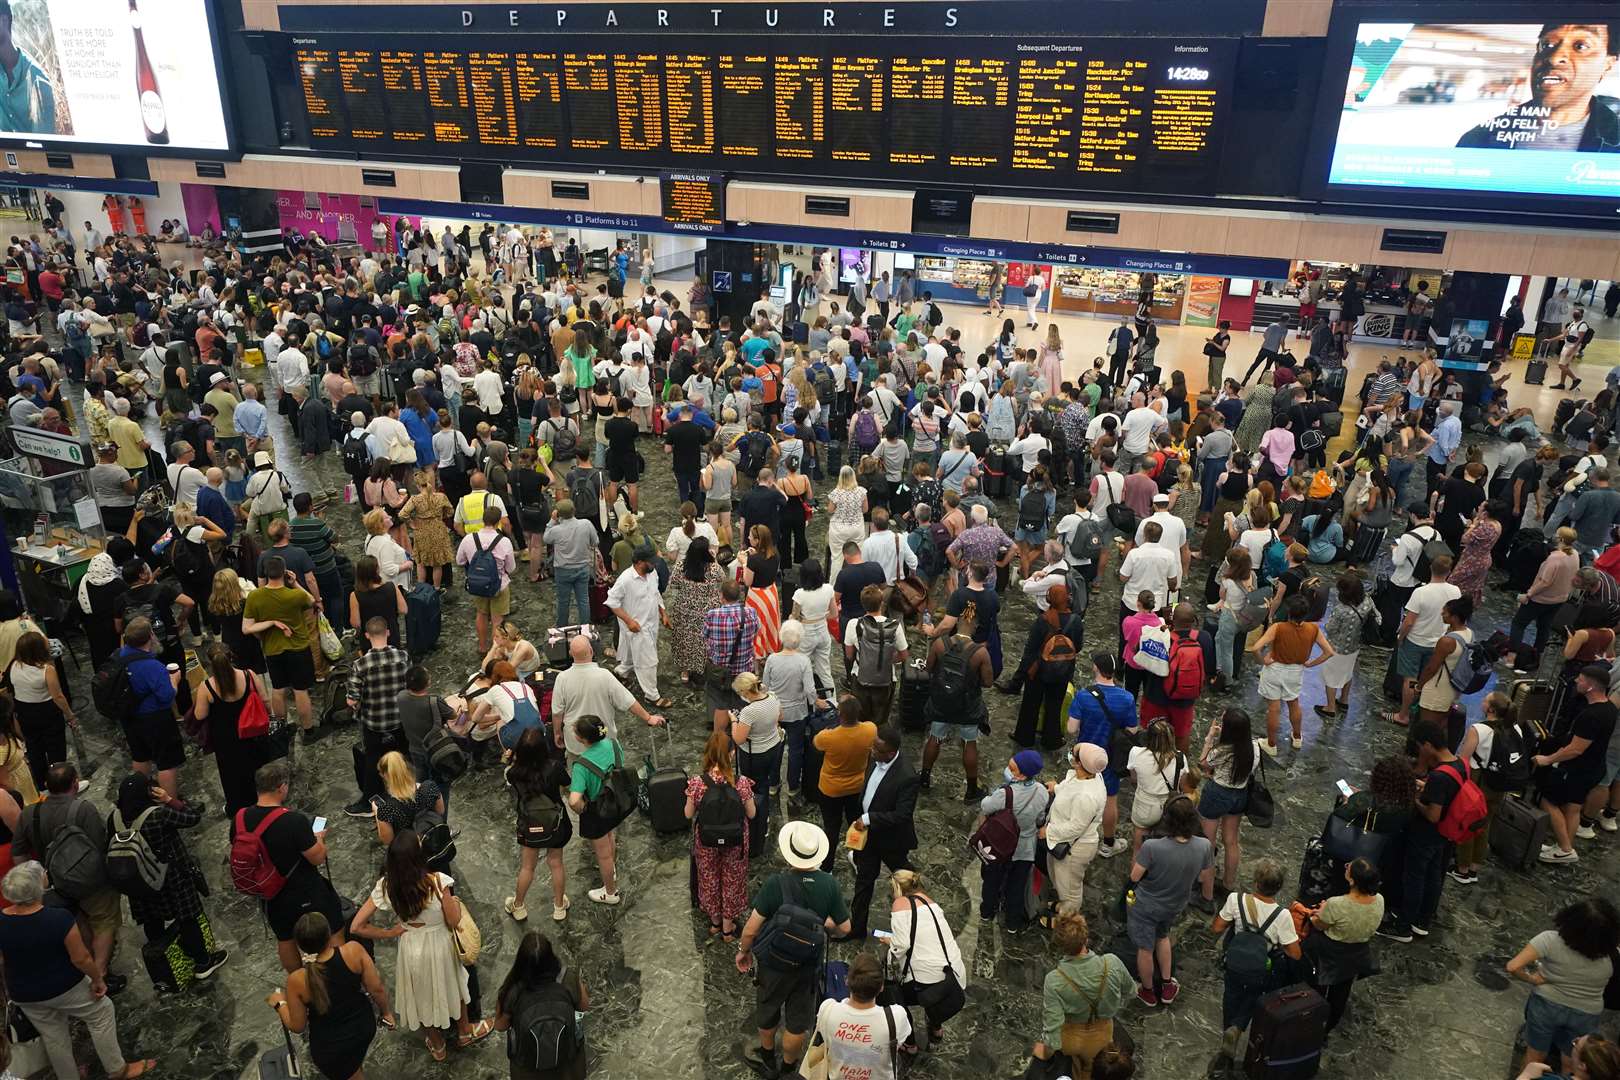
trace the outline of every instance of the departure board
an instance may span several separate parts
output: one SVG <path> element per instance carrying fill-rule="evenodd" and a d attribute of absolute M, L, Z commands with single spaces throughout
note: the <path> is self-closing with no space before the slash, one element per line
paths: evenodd
<path fill-rule="evenodd" d="M 1231 82 L 1234 41 L 1121 38 L 969 38 L 837 36 L 548 35 L 543 48 L 523 48 L 523 33 L 496 39 L 477 35 L 360 35 L 332 33 L 288 37 L 311 146 L 385 155 L 391 152 L 448 158 L 781 173 L 863 179 L 875 175 L 1076 189 L 1190 192 L 1211 190 Z"/>

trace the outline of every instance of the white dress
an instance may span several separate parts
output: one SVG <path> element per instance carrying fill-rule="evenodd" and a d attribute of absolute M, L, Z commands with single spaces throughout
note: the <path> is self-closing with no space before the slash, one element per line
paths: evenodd
<path fill-rule="evenodd" d="M 470 1001 L 468 974 L 456 952 L 453 936 L 445 923 L 439 895 L 434 893 L 426 906 L 413 920 L 403 923 L 407 932 L 397 940 L 395 1009 L 402 1030 L 451 1027 L 462 1014 L 462 1006 Z M 384 879 L 379 879 L 369 898 L 379 912 L 391 913 L 392 909 L 385 892 Z M 454 886 L 454 879 L 442 873 L 435 875 L 442 889 Z"/>

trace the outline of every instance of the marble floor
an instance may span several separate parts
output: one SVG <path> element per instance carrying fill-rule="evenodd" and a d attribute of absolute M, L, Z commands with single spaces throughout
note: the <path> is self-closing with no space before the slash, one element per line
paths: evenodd
<path fill-rule="evenodd" d="M 687 897 L 688 838 L 654 835 L 639 816 L 621 830 L 620 855 L 625 904 L 612 910 L 588 903 L 583 893 L 598 883 L 593 860 L 577 842 L 567 851 L 568 891 L 576 902 L 565 924 L 550 923 L 539 898 L 528 926 L 549 934 L 588 986 L 591 1075 L 616 1080 L 749 1077 L 735 1053 L 750 1034 L 751 986 L 732 966 L 730 949 L 710 943 Z M 1620 870 L 1616 836 L 1604 834 L 1582 846 L 1579 866 L 1515 872 L 1492 863 L 1472 888 L 1448 882 L 1434 936 L 1413 945 L 1379 945 L 1384 974 L 1358 985 L 1348 1020 L 1329 1044 L 1321 1075 L 1330 1080 L 1476 1080 L 1506 1075 L 1526 990 L 1503 977 L 1501 966 L 1571 898 L 1616 891 Z M 948 749 L 916 814 L 922 845 L 914 856 L 932 895 L 944 905 L 969 967 L 968 1004 L 938 1048 L 917 1063 L 913 1076 L 940 1080 L 1018 1076 L 1039 1026 L 1041 981 L 1054 955 L 1041 931 L 1014 936 L 977 918 L 978 874 L 964 847 L 973 814 L 960 802 L 961 764 Z M 272 941 L 255 905 L 233 892 L 225 869 L 226 825 L 212 815 L 191 842 L 214 888 L 208 911 L 233 958 L 212 982 L 179 996 L 156 996 L 140 969 L 138 932 L 126 926 L 114 967 L 132 978 L 117 1002 L 125 1049 L 159 1059 L 160 1075 L 215 1080 L 255 1077 L 257 1056 L 282 1038 L 264 996 L 283 981 Z M 1277 823 L 1271 830 L 1243 829 L 1243 863 L 1273 856 L 1294 876 L 1305 840 L 1320 828 L 1338 778 L 1361 784 L 1374 758 L 1399 750 L 1404 737 L 1380 717 L 1378 686 L 1387 654 L 1366 650 L 1346 718 L 1323 723 L 1310 708 L 1323 699 L 1319 679 L 1305 677 L 1305 749 L 1284 752 L 1269 776 L 1280 801 Z M 494 770 L 456 784 L 450 822 L 461 832 L 455 877 L 483 932 L 482 980 L 486 1015 L 524 929 L 500 912 L 516 871 L 512 804 Z M 1132 1003 L 1121 1018 L 1141 1048 L 1138 1077 L 1171 1080 L 1210 1075 L 1220 1036 L 1220 978 L 1216 941 L 1203 918 L 1191 912 L 1174 930 L 1183 993 L 1174 1006 L 1150 1011 Z M 369 823 L 341 815 L 354 793 L 347 731 L 298 751 L 292 804 L 330 819 L 331 876 L 342 894 L 363 898 L 378 876 L 382 855 Z M 416 1035 L 381 1033 L 371 1051 L 368 1075 L 483 1078 L 508 1074 L 498 1037 L 434 1065 Z M 455 687 L 477 663 L 469 600 L 457 587 L 447 592 L 443 644 L 428 662 L 438 689 Z M 673 698 L 673 748 L 658 751 L 689 769 L 696 766 L 709 721 L 698 696 L 682 688 L 666 657 L 661 684 Z M 1092 864 L 1085 906 L 1099 950 L 1122 947 L 1122 929 L 1102 912 L 1103 900 L 1117 895 L 1130 860 L 1118 858 Z M 125 753 L 107 725 L 87 718 L 91 747 L 102 763 L 88 795 L 104 803 L 120 775 Z M 677 521 L 674 482 L 651 452 L 654 469 L 640 496 L 655 537 Z M 554 606 L 550 585 L 516 584 L 512 616 L 532 637 L 543 634 Z M 295 459 L 284 464 L 297 489 L 332 495 L 344 481 L 335 454 L 308 466 Z M 1201 381 L 1203 331 L 1171 327 L 1160 355 Z M 984 740 L 987 771 L 999 770 L 1017 700 L 991 694 L 993 734 Z M 1108 323 L 1063 319 L 1073 368 L 1102 344 Z M 1087 635 L 1094 642 L 1111 640 L 1119 586 L 1114 579 L 1092 606 Z M 1214 711 L 1234 703 L 1256 708 L 1253 665 L 1237 691 L 1199 702 L 1198 738 Z M 185 794 L 221 805 L 212 764 L 195 758 L 184 773 Z M 1001 619 L 1010 652 L 1018 648 L 1034 612 L 1021 594 L 1009 598 Z M 358 514 L 333 497 L 325 512 L 353 550 L 360 546 Z M 1478 627 L 1506 626 L 1513 600 L 1505 589 L 1491 589 Z M 990 335 L 990 321 L 956 307 L 949 316 L 969 328 L 970 345 Z M 625 743 L 636 758 L 652 750 L 649 731 L 631 723 Z M 1616 346 L 1605 340 L 1587 366 L 1595 386 Z M 392 985 L 394 948 L 384 942 L 377 959 Z M 1373 364 L 1381 351 L 1358 345 L 1351 367 Z M 1257 338 L 1239 334 L 1232 356 L 1251 357 Z M 778 867 L 773 841 L 753 880 Z M 1550 414 L 1548 390 L 1525 399 Z M 848 890 L 852 871 L 841 859 L 837 873 Z M 832 954 L 847 960 L 858 946 L 844 944 Z M 919 755 L 918 736 L 911 735 L 904 753 Z M 534 896 L 548 892 L 543 870 Z"/>

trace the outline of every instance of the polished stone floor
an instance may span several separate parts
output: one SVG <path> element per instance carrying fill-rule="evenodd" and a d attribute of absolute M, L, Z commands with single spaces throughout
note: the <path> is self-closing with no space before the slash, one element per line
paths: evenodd
<path fill-rule="evenodd" d="M 730 949 L 710 943 L 687 898 L 688 838 L 655 836 L 638 817 L 621 830 L 620 869 L 626 900 L 617 910 L 593 906 L 583 894 L 597 883 L 594 861 L 577 842 L 566 854 L 573 911 L 560 926 L 544 919 L 545 871 L 536 881 L 529 926 L 549 934 L 589 987 L 591 1075 L 620 1080 L 749 1076 L 735 1052 L 748 1036 L 751 987 L 732 967 Z M 1513 872 L 1490 863 L 1479 885 L 1463 888 L 1448 882 L 1435 935 L 1412 946 L 1380 945 L 1383 974 L 1358 986 L 1349 1019 L 1330 1042 L 1321 1076 L 1335 1080 L 1461 1080 L 1506 1075 L 1526 990 L 1501 975 L 1502 964 L 1568 900 L 1596 892 L 1614 895 L 1620 872 L 1613 835 L 1599 834 L 1577 867 Z M 964 847 L 973 814 L 960 803 L 961 765 L 948 749 L 917 812 L 922 847 L 914 856 L 932 895 L 944 905 L 970 969 L 967 1009 L 950 1024 L 945 1043 L 918 1063 L 913 1075 L 940 1080 L 1019 1076 L 1039 1026 L 1040 984 L 1054 954 L 1039 930 L 1013 936 L 977 919 L 978 874 Z M 283 979 L 268 932 L 254 905 L 232 892 L 225 869 L 225 824 L 213 817 L 192 842 L 215 889 L 208 910 L 233 959 L 210 984 L 176 997 L 156 997 L 139 969 L 138 932 L 126 927 L 114 968 L 132 977 L 118 1004 L 125 1047 L 160 1060 L 160 1075 L 221 1080 L 256 1076 L 256 1056 L 282 1038 L 263 997 Z M 1347 718 L 1323 724 L 1310 708 L 1323 694 L 1317 677 L 1305 678 L 1305 749 L 1284 754 L 1270 774 L 1281 812 L 1273 830 L 1243 830 L 1243 863 L 1271 855 L 1295 874 L 1304 840 L 1320 828 L 1338 778 L 1360 783 L 1374 758 L 1396 751 L 1404 740 L 1379 714 L 1378 684 L 1387 653 L 1365 652 Z M 486 1016 L 523 930 L 500 912 L 517 866 L 510 799 L 491 770 L 456 784 L 450 821 L 461 833 L 455 877 L 483 932 L 482 979 Z M 1138 1076 L 1148 1080 L 1208 1076 L 1220 1038 L 1218 947 L 1202 918 L 1191 914 L 1174 929 L 1184 993 L 1173 1007 L 1148 1011 L 1132 1003 L 1122 1018 L 1141 1048 Z M 377 878 L 382 854 L 368 823 L 341 815 L 354 794 L 347 732 L 297 752 L 293 805 L 330 819 L 331 874 L 340 892 L 362 898 Z M 436 1066 L 415 1036 L 381 1033 L 368 1060 L 369 1076 L 505 1076 L 507 1066 L 497 1037 Z M 429 664 L 440 690 L 452 689 L 477 663 L 468 598 L 455 588 L 446 595 L 444 640 Z M 680 686 L 666 658 L 661 685 L 673 698 L 675 761 L 695 769 L 708 724 L 701 701 Z M 1119 948 L 1123 937 L 1101 905 L 1119 890 L 1129 859 L 1094 862 L 1085 905 L 1097 948 Z M 651 535 L 661 537 L 676 520 L 674 484 L 652 453 L 654 475 L 641 489 Z M 552 589 L 516 584 L 513 616 L 531 636 L 541 635 L 551 619 Z M 89 795 L 105 801 L 124 755 L 105 726 L 90 718 L 91 743 L 103 762 Z M 1015 699 L 991 694 L 993 734 L 984 740 L 987 772 L 999 769 L 1016 707 Z M 333 494 L 343 482 L 334 454 L 310 469 L 295 461 L 285 463 L 298 488 Z M 1117 578 L 1092 605 L 1089 640 L 1112 640 Z M 197 759 L 185 771 L 186 794 L 221 803 L 212 764 Z M 1009 599 L 1001 621 L 1014 656 L 1033 612 L 1020 594 Z M 1199 704 L 1198 738 L 1211 713 L 1233 702 L 1256 706 L 1252 664 L 1240 690 Z M 1505 626 L 1513 598 L 1493 588 L 1477 627 Z M 334 497 L 327 515 L 357 550 L 358 515 Z M 1192 373 L 1203 369 L 1194 334 L 1183 331 L 1173 354 Z M 626 727 L 627 746 L 638 757 L 651 747 L 646 728 Z M 377 953 L 385 978 L 393 984 L 393 945 L 383 943 Z M 756 865 L 755 880 L 778 865 L 771 856 Z M 1370 349 L 1357 349 L 1357 366 L 1376 358 Z M 856 947 L 839 944 L 833 954 L 848 959 Z M 839 874 L 848 889 L 851 869 L 840 859 Z M 917 736 L 908 736 L 907 755 L 919 755 Z"/>

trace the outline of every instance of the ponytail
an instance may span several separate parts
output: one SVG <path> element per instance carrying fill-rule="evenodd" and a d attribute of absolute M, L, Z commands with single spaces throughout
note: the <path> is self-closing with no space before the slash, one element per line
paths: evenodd
<path fill-rule="evenodd" d="M 319 959 L 319 954 L 327 948 L 332 933 L 326 917 L 318 912 L 310 912 L 300 917 L 294 926 L 294 941 L 300 956 L 302 968 L 306 976 L 310 1007 L 317 1014 L 325 1015 L 331 1004 L 324 971 L 324 965 Z M 340 953 L 334 948 L 333 956 L 341 961 Z"/>
<path fill-rule="evenodd" d="M 697 511 L 694 502 L 686 501 L 680 505 L 680 511 L 682 518 L 682 531 L 689 538 L 694 537 Z"/>

